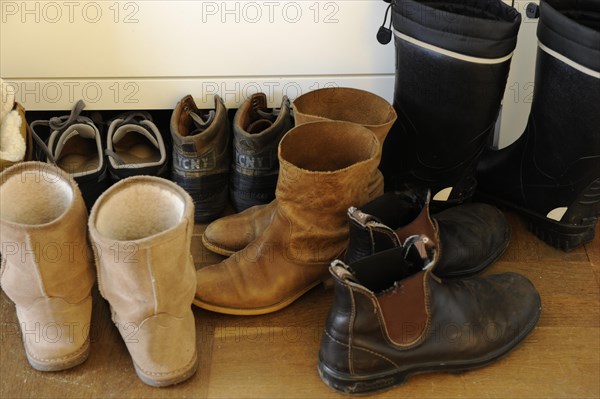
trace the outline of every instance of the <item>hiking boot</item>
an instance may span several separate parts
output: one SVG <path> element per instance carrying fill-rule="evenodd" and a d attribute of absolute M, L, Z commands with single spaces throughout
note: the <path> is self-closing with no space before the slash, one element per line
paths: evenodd
<path fill-rule="evenodd" d="M 110 183 L 107 171 L 107 163 L 104 158 L 103 144 L 100 131 L 93 120 L 80 114 L 85 106 L 83 101 L 79 99 L 69 115 L 51 118 L 50 120 L 39 120 L 31 123 L 33 137 L 41 152 L 37 159 L 54 164 L 72 176 L 78 184 L 88 209 L 90 209 L 99 195 L 109 187 Z M 37 126 L 47 126 L 52 130 L 46 144 L 35 130 Z"/>
<path fill-rule="evenodd" d="M 233 148 L 234 156 L 231 179 L 230 196 L 234 210 L 240 212 L 256 205 L 267 204 L 275 198 L 275 192 L 279 171 L 279 164 L 277 154 L 279 143 L 284 134 L 294 126 L 290 110 L 290 103 L 287 97 L 284 97 L 280 109 L 267 109 L 267 96 L 263 93 L 258 93 L 251 96 L 237 111 L 233 122 L 234 144 Z"/>
<path fill-rule="evenodd" d="M 106 154 L 108 159 L 108 170 L 113 181 L 116 182 L 125 178 L 137 175 L 145 175 L 161 177 L 167 177 L 169 170 L 168 158 L 162 135 L 154 123 L 150 114 L 146 112 L 131 112 L 115 118 L 110 124 L 108 129 Z"/>
<path fill-rule="evenodd" d="M 191 196 L 195 205 L 195 221 L 202 223 L 210 222 L 218 218 L 224 210 L 227 204 L 230 160 L 229 142 L 230 138 L 230 127 L 226 108 L 223 101 L 219 96 L 215 96 L 215 110 L 199 111 L 191 95 L 187 95 L 178 103 L 172 115 L 170 127 L 173 140 L 173 153 L 172 180 L 186 190 Z"/>

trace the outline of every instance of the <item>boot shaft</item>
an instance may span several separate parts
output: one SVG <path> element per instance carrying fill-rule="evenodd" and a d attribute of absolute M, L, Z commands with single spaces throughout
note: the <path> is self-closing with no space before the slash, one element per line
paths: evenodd
<path fill-rule="evenodd" d="M 588 184 L 595 178 L 600 178 L 600 136 L 598 132 L 600 121 L 600 29 L 596 19 L 600 13 L 600 7 L 597 2 L 571 2 L 543 1 L 540 6 L 540 21 L 538 27 L 539 43 L 536 66 L 536 77 L 532 109 L 527 129 L 532 131 L 528 134 L 535 137 L 535 143 L 531 142 L 533 154 L 524 160 L 531 165 L 526 169 L 532 176 L 525 176 L 525 181 L 536 180 L 539 173 L 565 183 L 569 181 L 582 180 Z"/>
<path fill-rule="evenodd" d="M 475 186 L 473 171 L 477 161 L 494 128 L 506 84 L 521 18 L 517 11 L 497 0 L 460 1 L 452 3 L 397 0 L 393 2 L 393 20 L 396 50 L 396 76 L 394 106 L 398 114 L 398 119 L 384 147 L 382 164 L 387 190 L 398 188 L 407 183 L 432 190 L 434 200 L 463 202 L 472 196 Z"/>
<path fill-rule="evenodd" d="M 348 235 L 348 224 L 345 213 L 349 206 L 366 202 L 369 198 L 368 187 L 369 179 L 377 169 L 379 150 L 379 144 L 374 134 L 369 130 L 361 126 L 346 122 L 330 121 L 308 123 L 294 128 L 282 140 L 279 150 L 279 156 L 281 168 L 276 193 L 278 212 L 291 226 L 290 244 L 294 253 L 302 253 L 305 261 L 328 262 L 343 251 L 347 243 Z"/>
<path fill-rule="evenodd" d="M 191 257 L 191 236 L 194 224 L 193 214 L 194 210 L 189 195 L 181 188 L 163 179 L 148 177 L 136 177 L 119 182 L 99 198 L 90 215 L 89 227 L 95 250 L 99 277 L 99 287 L 102 294 L 110 303 L 113 310 L 121 322 L 139 324 L 147 318 L 163 313 L 180 317 L 189 310 L 195 285 L 193 261 Z"/>
<path fill-rule="evenodd" d="M 350 223 L 350 239 L 345 259 L 346 263 L 350 264 L 379 252 L 402 246 L 409 237 L 423 235 L 428 237 L 428 250 L 435 250 L 438 242 L 438 235 L 437 228 L 429 214 L 429 193 L 425 190 L 408 190 L 401 192 L 389 192 L 365 205 L 360 208 L 352 207 L 347 211 Z"/>
<path fill-rule="evenodd" d="M 352 122 L 366 127 L 376 135 L 381 147 L 397 117 L 395 110 L 386 100 L 372 93 L 358 89 L 337 87 L 335 88 L 326 88 L 313 91 L 299 97 L 293 103 L 296 125 L 317 121 L 332 120 Z"/>
<path fill-rule="evenodd" d="M 229 127 L 227 111 L 223 101 L 219 96 L 215 96 L 214 103 L 214 109 L 206 111 L 199 110 L 191 95 L 187 95 L 178 103 L 171 117 L 170 127 L 175 149 L 179 153 L 190 153 L 201 157 L 209 156 L 205 162 L 213 166 L 218 163 L 216 158 L 225 154 L 228 144 L 230 127 Z M 175 162 L 175 167 L 188 169 L 185 165 Z"/>
<path fill-rule="evenodd" d="M 600 27 L 597 23 L 600 7 L 595 1 L 565 1 L 549 0 L 541 2 L 538 29 L 539 46 L 537 55 L 535 88 L 532 107 L 526 130 L 516 142 L 500 150 L 487 149 L 478 167 L 479 190 L 485 200 L 511 207 L 528 219 L 530 228 L 539 237 L 553 246 L 568 250 L 592 240 L 600 207 L 600 137 L 597 132 L 600 124 Z"/>
<path fill-rule="evenodd" d="M 4 171 L 0 178 L 0 234 L 1 250 L 4 263 L 2 277 L 3 289 L 14 302 L 26 307 L 41 297 L 53 297 L 62 298 L 71 303 L 77 303 L 88 296 L 94 281 L 92 262 L 93 257 L 88 243 L 86 226 L 87 212 L 80 192 L 76 184 L 67 173 L 50 164 L 35 162 L 26 162 L 14 166 Z"/>

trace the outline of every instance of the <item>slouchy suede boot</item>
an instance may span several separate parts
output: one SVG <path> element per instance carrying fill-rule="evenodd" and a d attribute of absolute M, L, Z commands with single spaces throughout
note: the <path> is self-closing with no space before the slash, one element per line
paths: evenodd
<path fill-rule="evenodd" d="M 370 176 L 376 171 L 379 154 L 379 145 L 374 134 L 362 126 L 346 122 L 329 121 L 308 123 L 294 128 L 281 141 L 279 150 L 280 172 L 276 193 L 276 209 L 270 224 L 255 241 L 223 262 L 201 269 L 197 272 L 196 305 L 205 309 L 223 313 L 242 315 L 255 315 L 273 312 L 283 308 L 326 279 L 329 262 L 342 254 L 346 249 L 348 237 L 348 226 L 346 211 L 350 204 L 365 202 L 368 197 L 367 189 Z"/>
<path fill-rule="evenodd" d="M 113 186 L 99 198 L 92 210 L 89 221 L 89 228 L 96 254 L 100 292 L 110 305 L 113 319 L 129 351 L 139 378 L 146 384 L 161 387 L 182 382 L 194 374 L 198 365 L 196 346 L 194 317 L 191 308 L 195 284 L 195 270 L 190 249 L 192 232 L 194 224 L 194 207 L 190 196 L 181 188 L 175 184 L 157 177 L 139 176 L 123 180 Z"/>
<path fill-rule="evenodd" d="M 0 176 L 0 236 L 2 259 L 0 282 L 5 293 L 15 304 L 27 358 L 32 367 L 41 371 L 58 371 L 76 366 L 87 359 L 90 349 L 89 334 L 92 306 L 91 290 L 95 280 L 92 255 L 87 238 L 87 211 L 81 194 L 74 180 L 64 171 L 53 165 L 36 162 L 24 162 L 6 169 Z"/>
<path fill-rule="evenodd" d="M 402 246 L 415 236 L 423 235 L 428 238 L 425 248 L 436 261 L 436 274 L 442 278 L 465 277 L 481 272 L 503 254 L 510 241 L 510 228 L 502 212 L 490 205 L 477 203 L 462 204 L 431 216 L 429 211 L 430 193 L 426 190 L 407 189 L 403 191 L 389 192 L 359 208 L 353 207 L 349 209 L 348 214 L 350 221 L 350 239 L 345 262 L 350 264 L 381 251 Z"/>
<path fill-rule="evenodd" d="M 600 26 L 600 5 L 597 1 L 545 0 L 540 3 L 540 19 L 537 33 L 539 41 L 533 102 L 529 120 L 524 133 L 516 142 L 501 150 L 490 149 L 484 153 L 477 171 L 479 199 L 514 210 L 527 220 L 531 231 L 548 244 L 564 250 L 571 250 L 593 239 L 600 208 Z"/>
<path fill-rule="evenodd" d="M 413 246 L 384 251 L 348 266 L 336 260 L 330 269 L 334 282 L 335 298 L 327 319 L 319 353 L 319 372 L 323 381 L 332 388 L 345 394 L 365 394 L 387 389 L 402 383 L 413 374 L 428 372 L 458 372 L 484 366 L 499 360 L 523 341 L 536 325 L 541 313 L 541 301 L 536 289 L 528 279 L 516 273 L 507 273 L 482 277 L 444 281 L 435 276 L 435 262 L 425 267 L 405 260 L 415 250 Z"/>
<path fill-rule="evenodd" d="M 476 164 L 494 129 L 504 93 L 513 52 L 516 46 L 521 17 L 517 11 L 500 0 L 458 0 L 449 2 L 444 0 L 394 0 L 391 7 L 396 50 L 396 77 L 394 103 L 399 118 L 385 142 L 381 168 L 385 177 L 386 191 L 400 189 L 406 184 L 431 190 L 433 195 L 432 208 L 433 212 L 468 201 L 475 194 L 476 182 L 474 176 Z"/>
<path fill-rule="evenodd" d="M 294 101 L 293 105 L 296 127 L 308 122 L 334 120 L 352 122 L 363 126 L 374 132 L 381 147 L 390 129 L 397 118 L 394 108 L 384 99 L 370 92 L 349 88 L 326 88 L 313 91 L 301 96 Z M 269 224 L 272 219 L 276 204 L 272 203 L 259 207 L 251 208 L 241 213 L 223 218 L 209 225 L 205 231 L 202 238 L 204 245 L 210 250 L 223 255 L 228 256 L 242 249 L 260 235 Z M 383 176 L 377 169 L 369 179 L 369 201 L 383 194 Z"/>

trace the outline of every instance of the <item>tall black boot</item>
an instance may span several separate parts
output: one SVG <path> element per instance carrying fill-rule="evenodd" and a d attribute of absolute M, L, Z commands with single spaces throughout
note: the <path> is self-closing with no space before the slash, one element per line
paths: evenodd
<path fill-rule="evenodd" d="M 600 209 L 600 2 L 596 0 L 546 0 L 541 2 L 538 35 L 539 42 L 533 103 L 529 121 L 524 133 L 515 143 L 499 151 L 488 150 L 482 157 L 477 173 L 481 199 L 511 208 L 525 217 L 532 232 L 554 247 L 569 250 L 593 239 L 595 226 Z"/>
<path fill-rule="evenodd" d="M 386 191 L 396 190 L 406 184 L 431 189 L 433 194 L 432 211 L 459 204 L 470 199 L 474 193 L 476 184 L 474 174 L 476 163 L 494 128 L 504 93 L 513 52 L 515 48 L 521 17 L 517 11 L 498 0 L 392 0 L 392 13 L 396 50 L 396 77 L 394 106 L 398 114 L 398 120 L 385 142 L 381 169 L 384 175 Z"/>

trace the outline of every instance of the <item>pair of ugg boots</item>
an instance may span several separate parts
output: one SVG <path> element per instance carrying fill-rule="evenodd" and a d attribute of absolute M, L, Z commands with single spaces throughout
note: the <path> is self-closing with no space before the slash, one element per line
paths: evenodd
<path fill-rule="evenodd" d="M 15 304 L 27 358 L 34 368 L 41 371 L 56 371 L 73 367 L 85 361 L 90 353 L 90 326 L 92 310 L 92 289 L 97 277 L 100 293 L 109 302 L 113 320 L 125 341 L 136 371 L 143 382 L 153 386 L 166 386 L 186 380 L 195 373 L 198 363 L 195 334 L 195 324 L 191 306 L 194 294 L 194 268 L 190 249 L 193 226 L 193 204 L 188 194 L 174 183 L 155 177 L 133 177 L 117 183 L 100 197 L 94 206 L 89 217 L 80 191 L 74 180 L 65 172 L 53 165 L 36 162 L 24 162 L 6 169 L 0 176 L 0 236 L 2 259 L 0 282 L 3 290 Z"/>

